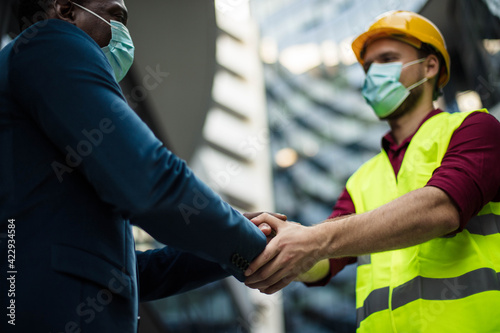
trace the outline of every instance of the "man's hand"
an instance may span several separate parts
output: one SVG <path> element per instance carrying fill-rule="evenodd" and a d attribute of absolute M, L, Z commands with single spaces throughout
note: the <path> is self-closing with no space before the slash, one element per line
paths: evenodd
<path fill-rule="evenodd" d="M 282 289 L 295 279 L 300 274 L 307 271 L 317 262 L 323 258 L 320 254 L 320 250 L 327 239 L 320 233 L 316 227 L 309 227 L 303 226 L 297 223 L 285 222 L 266 213 L 264 213 L 251 220 L 258 226 L 266 222 L 277 234 L 269 243 L 266 248 L 251 264 L 245 273 L 247 277 L 245 284 L 251 288 L 258 289 L 262 292 L 268 294 L 272 294 Z"/>
<path fill-rule="evenodd" d="M 250 220 L 251 220 L 260 215 L 264 214 L 268 214 L 273 216 L 283 221 L 285 221 L 287 220 L 287 216 L 283 214 L 278 213 L 260 212 L 247 212 L 242 214 L 244 215 L 244 216 Z"/>
<path fill-rule="evenodd" d="M 266 223 L 258 223 L 260 224 L 255 223 L 264 234 L 267 238 L 268 243 L 276 234 L 275 230 L 274 230 Z M 260 215 L 265 213 L 266 212 L 248 212 L 242 214 L 247 218 L 252 221 L 252 219 Z M 283 221 L 287 221 L 287 216 L 283 214 L 277 213 L 266 213 L 271 215 Z"/>

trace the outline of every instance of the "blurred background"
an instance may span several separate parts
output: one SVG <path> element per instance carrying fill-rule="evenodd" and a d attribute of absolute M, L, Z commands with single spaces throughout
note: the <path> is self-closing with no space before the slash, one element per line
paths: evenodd
<path fill-rule="evenodd" d="M 447 42 L 452 61 L 450 82 L 435 105 L 449 112 L 459 112 L 485 107 L 500 119 L 500 0 L 215 0 L 125 0 L 130 14 L 129 27 L 136 46 L 136 62 L 121 85 L 130 105 L 173 152 L 187 161 L 194 171 L 227 201 L 241 211 L 275 211 L 287 214 L 290 219 L 308 225 L 317 223 L 327 218 L 348 177 L 365 161 L 379 151 L 381 137 L 388 129 L 384 123 L 379 122 L 360 94 L 365 75 L 350 48 L 353 38 L 368 28 L 377 16 L 389 10 L 403 9 L 418 12 L 432 20 L 441 30 Z M 194 291 L 159 301 L 141 304 L 140 332 L 245 332 L 252 333 L 355 332 L 355 309 L 354 300 L 355 266 L 351 264 L 325 287 L 309 288 L 295 282 L 276 295 L 266 296 L 247 289 L 232 277 Z M 16 0 L 0 0 L 0 49 L 18 35 L 18 25 L 13 10 Z M 135 229 L 138 250 L 161 246 L 141 230 Z"/>

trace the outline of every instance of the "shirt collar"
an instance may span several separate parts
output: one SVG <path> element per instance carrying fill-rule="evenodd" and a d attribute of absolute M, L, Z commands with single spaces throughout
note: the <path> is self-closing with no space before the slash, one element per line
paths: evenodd
<path fill-rule="evenodd" d="M 439 109 L 435 109 L 430 112 L 427 115 L 419 125 L 415 132 L 413 133 L 398 145 L 393 137 L 391 132 L 388 132 L 382 139 L 382 148 L 387 151 L 389 150 L 396 151 L 408 146 L 413 137 L 420 127 L 429 119 L 435 115 L 436 115 L 443 112 L 443 111 Z"/>

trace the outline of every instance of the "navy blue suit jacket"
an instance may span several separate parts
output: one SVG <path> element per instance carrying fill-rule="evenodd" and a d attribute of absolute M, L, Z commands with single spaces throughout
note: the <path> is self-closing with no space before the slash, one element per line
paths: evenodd
<path fill-rule="evenodd" d="M 227 204 L 193 174 L 183 161 L 166 149 L 127 104 L 115 79 L 109 63 L 97 44 L 79 28 L 60 20 L 47 20 L 33 25 L 0 52 L 0 220 L 1 332 L 135 332 L 139 299 L 150 300 L 184 291 L 230 274 L 243 281 L 243 269 L 265 248 L 266 238 L 255 226 Z M 169 247 L 135 255 L 131 224 L 138 225 Z M 15 261 L 10 268 L 7 261 L 9 243 L 15 245 Z M 14 301 L 15 327 L 8 323 L 12 310 L 6 309 Z"/>

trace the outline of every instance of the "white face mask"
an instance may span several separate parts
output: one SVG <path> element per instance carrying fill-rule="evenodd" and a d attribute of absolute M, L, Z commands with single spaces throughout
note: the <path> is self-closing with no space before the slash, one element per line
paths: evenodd
<path fill-rule="evenodd" d="M 409 62 L 403 65 L 401 62 L 395 62 L 380 64 L 374 63 L 370 65 L 362 91 L 363 96 L 379 118 L 385 118 L 394 112 L 406 99 L 410 95 L 410 91 L 428 80 L 425 78 L 406 88 L 399 80 L 403 68 L 426 61 L 424 58 L 413 61 Z"/>
<path fill-rule="evenodd" d="M 119 82 L 123 79 L 133 64 L 134 58 L 134 52 L 135 48 L 129 32 L 125 25 L 120 22 L 111 20 L 110 23 L 94 12 L 76 3 L 72 3 L 76 6 L 94 15 L 106 23 L 111 26 L 112 37 L 108 46 L 104 47 L 102 49 L 113 69 L 116 80 Z"/>

